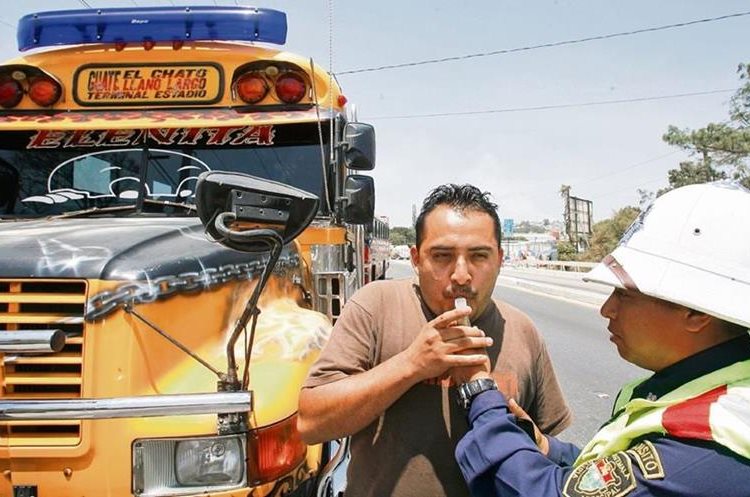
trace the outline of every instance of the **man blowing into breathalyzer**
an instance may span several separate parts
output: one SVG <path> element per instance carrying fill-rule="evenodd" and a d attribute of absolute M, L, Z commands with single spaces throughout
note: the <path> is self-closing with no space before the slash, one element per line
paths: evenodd
<path fill-rule="evenodd" d="M 373 282 L 360 289 L 346 304 L 329 340 L 301 392 L 298 428 L 308 444 L 349 436 L 352 440 L 346 497 L 377 496 L 468 496 L 468 488 L 452 455 L 456 444 L 468 427 L 463 406 L 472 395 L 489 388 L 499 388 L 535 417 L 542 431 L 557 434 L 571 421 L 543 341 L 527 316 L 513 307 L 491 298 L 502 261 L 499 221 L 495 205 L 475 186 L 447 184 L 434 189 L 425 200 L 416 224 L 416 245 L 410 252 L 417 279 Z M 446 373 L 454 367 L 477 367 L 490 357 L 489 377 L 457 389 Z M 466 298 L 468 307 L 456 308 L 456 298 Z M 463 324 L 467 316 L 471 325 Z"/>

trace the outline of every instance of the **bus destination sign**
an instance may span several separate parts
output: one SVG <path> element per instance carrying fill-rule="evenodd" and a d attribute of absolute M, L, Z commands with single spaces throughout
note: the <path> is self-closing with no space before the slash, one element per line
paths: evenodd
<path fill-rule="evenodd" d="M 219 66 L 211 63 L 189 64 L 167 64 L 150 65 L 87 65 L 80 68 L 76 73 L 74 81 L 74 98 L 80 106 L 117 106 L 209 104 L 219 102 L 223 93 L 223 72 Z"/>

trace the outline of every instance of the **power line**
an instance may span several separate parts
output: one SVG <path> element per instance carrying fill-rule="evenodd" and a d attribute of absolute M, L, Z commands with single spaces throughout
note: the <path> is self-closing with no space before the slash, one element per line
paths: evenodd
<path fill-rule="evenodd" d="M 638 188 L 646 185 L 658 182 L 662 182 L 668 179 L 665 174 L 664 176 L 636 184 L 634 185 L 628 186 L 592 197 L 590 200 L 595 200 L 610 196 L 614 194 L 619 193 L 633 189 L 637 190 L 633 193 L 637 193 Z"/>
<path fill-rule="evenodd" d="M 15 30 L 16 26 L 4 20 L 0 19 L 0 24 L 7 26 Z"/>
<path fill-rule="evenodd" d="M 79 4 L 80 3 L 85 7 L 90 9 L 94 8 L 85 0 L 79 0 Z"/>
<path fill-rule="evenodd" d="M 551 110 L 567 108 L 586 107 L 627 103 L 661 100 L 735 92 L 737 89 L 720 89 L 706 91 L 632 98 L 595 101 L 577 103 L 508 108 L 473 111 L 464 111 L 440 113 L 403 115 L 366 117 L 370 120 L 382 120 L 405 119 L 448 117 L 519 112 Z"/>
<path fill-rule="evenodd" d="M 666 175 L 665 175 L 659 177 L 634 184 L 606 192 L 589 198 L 589 200 L 596 200 L 627 191 L 631 191 L 633 193 L 637 193 L 637 188 L 658 182 L 662 182 L 668 179 Z M 520 192 L 509 192 L 495 196 L 496 198 L 506 200 L 504 199 L 520 196 L 531 196 L 531 198 L 540 198 L 548 194 L 537 189 L 533 191 Z"/>
<path fill-rule="evenodd" d="M 626 167 L 597 176 L 579 181 L 575 181 L 571 183 L 571 186 L 579 187 L 582 185 L 625 172 L 634 169 L 643 165 L 651 163 L 674 155 L 680 152 L 679 149 L 665 154 L 639 162 Z"/>
<path fill-rule="evenodd" d="M 403 63 L 356 69 L 338 72 L 339 75 L 355 74 L 433 64 L 506 54 L 528 51 L 539 49 L 578 44 L 646 33 L 685 27 L 698 24 L 718 21 L 750 15 L 750 11 L 700 19 L 685 22 L 607 34 L 576 39 L 545 43 L 536 45 L 520 47 L 448 57 Z"/>
<path fill-rule="evenodd" d="M 586 184 L 603 178 L 616 175 L 636 168 L 640 166 L 654 162 L 674 155 L 680 152 L 679 149 L 671 152 L 635 163 L 616 170 L 612 171 L 590 178 L 583 179 L 579 181 L 577 180 L 569 183 L 571 187 L 580 187 L 580 185 Z M 516 191 L 510 191 L 497 196 L 504 199 L 509 197 L 524 196 L 546 195 L 546 193 L 540 193 L 539 187 L 532 190 Z M 550 182 L 549 178 L 544 180 L 534 181 L 524 187 L 529 187 Z M 636 187 L 664 179 L 664 176 L 657 179 L 651 180 L 634 186 Z M 608 194 L 603 194 L 592 199 L 602 198 Z M 616 193 L 625 190 L 621 189 L 609 193 Z"/>

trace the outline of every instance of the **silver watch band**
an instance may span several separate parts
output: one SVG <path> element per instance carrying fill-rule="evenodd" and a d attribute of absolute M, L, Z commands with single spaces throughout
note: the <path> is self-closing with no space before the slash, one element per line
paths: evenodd
<path fill-rule="evenodd" d="M 497 390 L 497 383 L 491 378 L 480 378 L 468 382 L 458 386 L 458 401 L 460 406 L 468 410 L 474 397 L 480 393 L 490 390 Z"/>

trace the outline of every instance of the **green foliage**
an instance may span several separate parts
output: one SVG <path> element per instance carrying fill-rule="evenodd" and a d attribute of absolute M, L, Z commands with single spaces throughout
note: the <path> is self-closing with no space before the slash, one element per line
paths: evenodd
<path fill-rule="evenodd" d="M 750 125 L 750 64 L 740 64 L 737 71 L 741 80 L 745 82 L 743 86 L 736 92 L 731 101 L 730 118 L 733 122 L 737 122 L 746 127 Z"/>
<path fill-rule="evenodd" d="M 671 189 L 690 184 L 701 183 L 720 179 L 731 178 L 739 181 L 750 188 L 750 64 L 740 64 L 738 70 L 742 85 L 732 97 L 729 121 L 724 123 L 711 123 L 697 130 L 683 129 L 671 125 L 662 138 L 666 143 L 680 148 L 690 153 L 692 160 L 680 163 L 679 168 L 669 171 L 669 187 L 658 192 L 659 195 Z"/>
<path fill-rule="evenodd" d="M 599 262 L 616 247 L 623 234 L 636 218 L 641 211 L 637 207 L 627 206 L 616 211 L 612 218 L 597 222 L 592 228 L 592 235 L 589 249 L 578 257 L 579 260 L 586 261 Z M 561 254 L 559 259 L 563 260 Z"/>
<path fill-rule="evenodd" d="M 658 196 L 672 189 L 687 185 L 705 183 L 718 180 L 727 179 L 727 175 L 724 171 L 718 170 L 711 165 L 710 161 L 704 162 L 695 162 L 688 161 L 681 162 L 678 169 L 673 169 L 668 171 L 669 187 L 661 189 L 657 192 Z"/>
<path fill-rule="evenodd" d="M 391 227 L 389 237 L 390 242 L 393 246 L 400 245 L 408 245 L 410 246 L 416 244 L 416 235 L 414 227 Z"/>
<path fill-rule="evenodd" d="M 568 241 L 561 241 L 563 240 L 557 242 L 556 246 L 558 254 L 558 259 L 561 261 L 571 261 L 576 260 L 577 253 L 576 249 L 574 245 Z"/>

